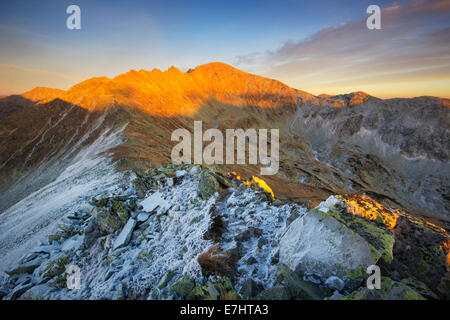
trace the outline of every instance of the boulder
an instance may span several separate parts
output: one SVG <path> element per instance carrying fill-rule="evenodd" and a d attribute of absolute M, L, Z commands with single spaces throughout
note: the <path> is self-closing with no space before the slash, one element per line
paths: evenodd
<path fill-rule="evenodd" d="M 187 295 L 186 299 L 193 300 L 235 300 L 240 299 L 230 280 L 227 276 L 214 279 L 213 281 L 208 281 L 205 285 L 197 284 L 191 292 Z"/>
<path fill-rule="evenodd" d="M 324 281 L 331 276 L 336 276 L 344 280 L 346 286 L 354 288 L 362 282 L 366 276 L 365 271 L 368 266 L 375 264 L 383 254 L 357 233 L 346 225 L 336 211 L 329 211 L 334 214 L 326 214 L 320 211 L 313 210 L 293 221 L 280 241 L 280 262 L 301 274 L 307 273 L 316 274 Z M 352 219 L 360 218 L 347 215 Z M 393 240 L 390 249 L 392 254 Z"/>
<path fill-rule="evenodd" d="M 146 221 L 147 221 L 147 219 L 151 216 L 147 213 L 139 213 L 136 219 L 137 219 L 137 222 L 142 223 Z"/>
<path fill-rule="evenodd" d="M 36 258 L 23 264 L 21 264 L 14 268 L 5 272 L 10 276 L 15 275 L 27 273 L 31 273 L 43 263 L 45 259 L 42 257 L 38 257 Z"/>
<path fill-rule="evenodd" d="M 343 298 L 347 300 L 426 300 L 419 292 L 403 283 L 391 280 L 392 279 L 385 277 L 381 277 L 381 288 L 377 290 L 376 288 L 371 290 L 366 287 L 362 287 L 348 296 Z"/>
<path fill-rule="evenodd" d="M 330 276 L 332 277 L 327 278 L 325 282 L 325 285 L 332 290 L 338 291 L 342 291 L 344 288 L 344 281 L 341 279 L 335 276 Z"/>
<path fill-rule="evenodd" d="M 204 200 L 208 199 L 212 196 L 218 191 L 220 186 L 219 183 L 215 177 L 212 173 L 208 171 L 203 171 L 205 172 L 202 172 L 198 186 L 197 192 L 200 198 Z"/>
<path fill-rule="evenodd" d="M 188 277 L 183 277 L 179 279 L 171 286 L 170 291 L 183 299 L 187 299 L 189 297 L 195 286 L 195 284 L 193 280 L 192 280 Z"/>
<path fill-rule="evenodd" d="M 59 276 L 65 273 L 66 267 L 70 262 L 69 258 L 63 253 L 60 253 L 55 256 L 48 261 L 43 266 L 41 270 L 40 275 L 43 279 L 50 279 L 54 277 Z"/>
<path fill-rule="evenodd" d="M 11 300 L 15 300 L 20 297 L 23 293 L 32 287 L 34 285 L 31 283 L 25 283 L 17 286 L 16 286 L 8 296 L 9 299 Z"/>
<path fill-rule="evenodd" d="M 85 236 L 84 234 L 82 235 L 77 235 L 67 240 L 62 244 L 61 249 L 63 251 L 76 251 L 80 249 L 83 244 L 85 240 Z"/>
<path fill-rule="evenodd" d="M 96 216 L 95 222 L 98 227 L 98 228 L 103 235 L 114 233 L 120 230 L 124 225 L 123 219 L 120 219 L 120 218 L 116 213 L 111 210 L 107 209 L 100 209 L 99 208 L 98 213 Z"/>
<path fill-rule="evenodd" d="M 282 286 L 274 286 L 264 291 L 255 298 L 257 300 L 290 300 L 292 297 L 288 289 Z"/>
<path fill-rule="evenodd" d="M 93 244 L 100 235 L 100 233 L 98 228 L 94 220 L 91 220 L 84 230 L 84 235 L 83 244 L 84 248 L 90 248 L 92 244 Z"/>
<path fill-rule="evenodd" d="M 244 283 L 240 291 L 241 296 L 245 299 L 250 299 L 258 295 L 263 289 L 262 285 L 254 281 L 253 279 L 249 278 Z"/>
<path fill-rule="evenodd" d="M 136 220 L 130 218 L 122 230 L 119 235 L 115 240 L 113 246 L 113 250 L 117 249 L 126 245 L 129 241 L 133 232 L 134 228 L 136 225 Z"/>
<path fill-rule="evenodd" d="M 289 290 L 291 296 L 296 299 L 309 300 L 321 300 L 331 295 L 332 293 L 329 289 L 323 288 L 318 285 L 314 283 L 303 280 L 302 278 L 288 267 L 282 264 L 280 265 L 275 283 L 275 285 L 283 286 Z"/>
<path fill-rule="evenodd" d="M 51 292 L 54 289 L 45 284 L 41 284 L 33 287 L 24 292 L 19 298 L 19 300 L 41 300 L 45 299 L 46 295 Z"/>
<path fill-rule="evenodd" d="M 160 212 L 169 210 L 170 204 L 163 198 L 163 194 L 161 192 L 157 191 L 150 196 L 145 199 L 141 202 L 141 206 L 144 208 L 142 210 L 146 212 L 151 212 L 159 208 Z"/>

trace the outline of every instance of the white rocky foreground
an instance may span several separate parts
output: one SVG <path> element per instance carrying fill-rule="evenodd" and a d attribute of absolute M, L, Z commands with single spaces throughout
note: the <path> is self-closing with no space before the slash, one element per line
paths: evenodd
<path fill-rule="evenodd" d="M 347 293 L 360 286 L 364 279 L 353 275 L 376 262 L 382 254 L 359 235 L 349 229 L 342 220 L 318 211 L 310 211 L 295 204 L 285 204 L 280 201 L 273 202 L 262 190 L 231 183 L 224 176 L 193 166 L 176 170 L 169 166 L 152 170 L 148 176 L 138 176 L 137 182 L 117 196 L 93 200 L 92 204 L 66 217 L 57 234 L 49 236 L 49 243 L 39 245 L 24 256 L 15 267 L 9 270 L 1 291 L 6 299 L 217 299 L 228 293 L 234 298 L 289 299 L 322 299 L 339 292 Z M 67 289 L 65 269 L 70 265 L 77 265 L 81 270 L 81 289 Z M 209 263 L 228 257 L 225 267 L 209 266 L 198 257 L 210 251 Z M 336 200 L 321 205 L 335 212 Z"/>

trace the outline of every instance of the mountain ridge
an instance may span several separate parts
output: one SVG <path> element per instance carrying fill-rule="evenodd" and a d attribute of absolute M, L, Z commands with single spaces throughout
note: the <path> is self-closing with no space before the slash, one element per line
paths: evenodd
<path fill-rule="evenodd" d="M 410 177 L 398 177 L 398 171 L 391 168 L 394 163 L 401 168 L 416 160 L 420 171 L 437 167 L 425 165 L 427 159 L 443 161 L 448 157 L 445 139 L 434 139 L 438 136 L 446 137 L 447 100 L 429 97 L 383 100 L 361 92 L 333 96 L 327 95 L 316 96 L 290 87 L 281 82 L 245 72 L 224 63 L 215 62 L 182 72 L 173 66 L 167 70 L 131 70 L 113 78 L 96 77 L 80 82 L 66 91 L 39 89 L 29 91 L 39 98 L 46 94 L 59 93 L 39 101 L 30 109 L 17 108 L 21 114 L 7 113 L 3 118 L 1 136 L 6 143 L 0 146 L 2 153 L 0 160 L 4 181 L 14 181 L 26 173 L 33 171 L 60 152 L 56 150 L 55 139 L 70 146 L 92 129 L 98 138 L 97 121 L 103 121 L 99 128 L 106 129 L 111 126 L 117 128 L 124 126 L 124 142 L 111 149 L 113 159 L 122 171 L 131 168 L 141 169 L 170 162 L 171 147 L 170 138 L 171 132 L 179 127 L 192 130 L 193 120 L 204 120 L 204 127 L 231 128 L 279 128 L 281 135 L 280 157 L 282 169 L 276 177 L 267 177 L 279 195 L 294 198 L 310 189 L 306 194 L 316 204 L 331 193 L 369 192 L 384 198 L 402 198 L 394 194 L 407 194 L 412 186 L 405 182 Z M 427 204 L 406 200 L 409 196 L 403 196 L 402 204 L 408 203 L 408 208 L 421 214 L 427 214 Z M 428 182 L 427 190 L 444 198 L 433 211 L 437 212 L 445 207 L 445 182 L 436 191 L 428 190 L 437 184 Z M 235 169 L 247 176 L 258 174 L 255 166 L 226 166 L 227 170 Z M 397 180 L 385 184 L 372 178 L 373 169 L 386 179 Z M 31 114 L 35 114 L 29 125 L 25 127 L 18 123 Z M 431 138 L 436 141 L 433 148 L 426 146 Z M 423 117 L 423 125 L 417 125 L 416 117 Z M 361 152 L 361 144 L 373 147 Z M 391 150 L 392 158 L 385 158 L 386 150 Z M 421 184 L 420 178 L 414 178 L 413 185 Z M 445 172 L 445 163 L 437 172 Z M 26 105 L 33 105 L 33 101 L 26 99 Z M 414 109 L 415 116 L 405 116 Z M 430 181 L 442 180 L 433 176 Z M 376 133 L 371 131 L 374 126 L 378 128 Z M 389 128 L 382 125 L 389 122 Z M 299 197 L 306 202 L 306 196 Z"/>

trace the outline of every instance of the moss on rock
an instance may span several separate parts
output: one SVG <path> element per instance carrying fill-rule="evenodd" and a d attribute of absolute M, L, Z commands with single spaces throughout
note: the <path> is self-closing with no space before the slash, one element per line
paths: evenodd
<path fill-rule="evenodd" d="M 277 277 L 275 283 L 277 285 L 283 286 L 289 290 L 291 296 L 297 299 L 310 300 L 319 300 L 332 295 L 332 293 L 329 289 L 321 287 L 311 282 L 308 282 L 304 280 L 298 275 L 288 267 L 285 265 L 281 264 L 278 270 Z"/>
<path fill-rule="evenodd" d="M 183 299 L 188 299 L 190 296 L 192 292 L 195 287 L 195 282 L 188 277 L 186 276 L 179 279 L 171 286 L 170 291 L 178 296 Z"/>
<path fill-rule="evenodd" d="M 206 200 L 210 198 L 212 196 L 218 191 L 220 186 L 219 183 L 212 173 L 208 171 L 204 171 L 201 175 L 197 190 L 198 194 L 201 199 Z"/>

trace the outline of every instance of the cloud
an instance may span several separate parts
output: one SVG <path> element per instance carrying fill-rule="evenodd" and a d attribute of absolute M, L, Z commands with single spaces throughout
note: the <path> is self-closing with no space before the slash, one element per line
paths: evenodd
<path fill-rule="evenodd" d="M 415 95 L 430 94 L 449 96 L 449 92 L 433 91 L 432 87 L 422 85 L 428 81 L 450 81 L 450 0 L 415 0 L 403 5 L 396 3 L 382 10 L 381 18 L 382 30 L 367 30 L 365 19 L 347 22 L 335 27 L 326 27 L 306 39 L 299 41 L 289 41 L 276 50 L 237 57 L 236 61 L 238 66 L 250 69 L 264 69 L 263 74 L 286 82 L 290 85 L 317 94 L 323 92 L 339 93 L 350 88 L 354 91 L 373 88 L 379 88 L 368 93 L 393 96 L 385 91 L 378 89 L 389 84 L 420 83 L 425 90 Z M 438 84 L 435 88 L 443 88 Z M 399 91 L 397 95 L 403 95 Z"/>

